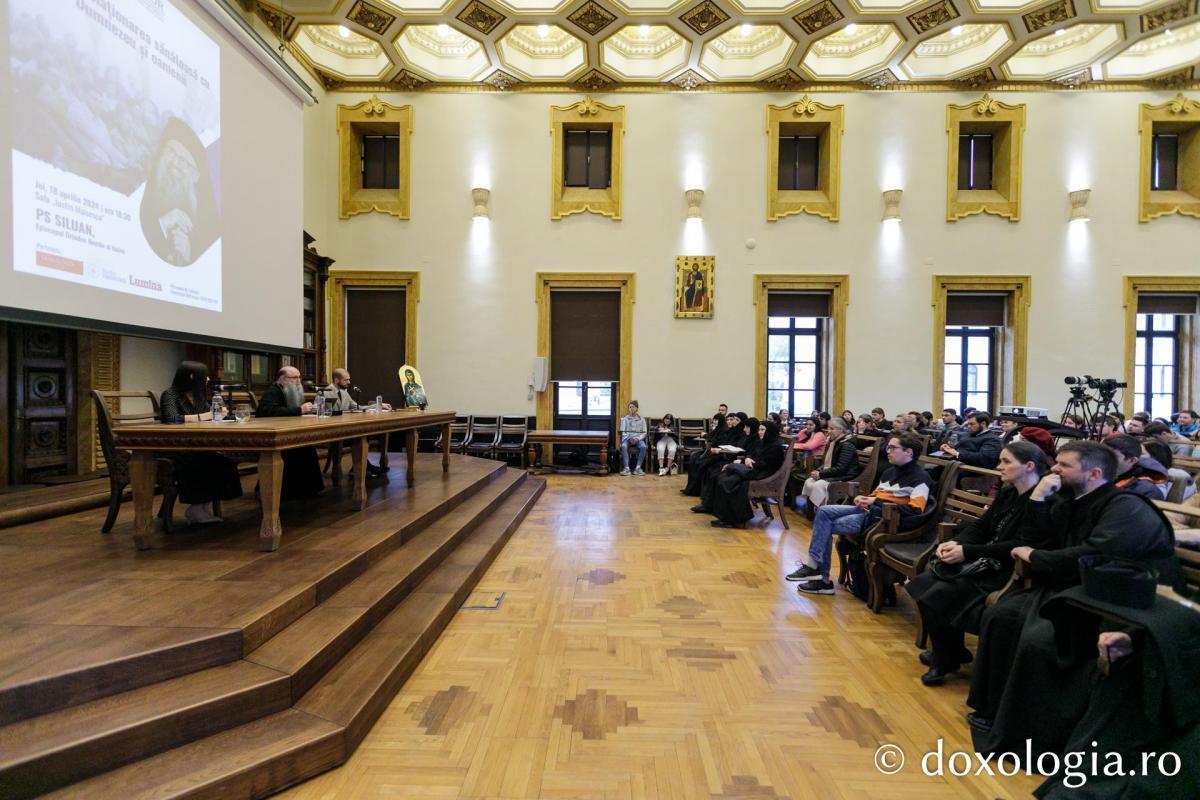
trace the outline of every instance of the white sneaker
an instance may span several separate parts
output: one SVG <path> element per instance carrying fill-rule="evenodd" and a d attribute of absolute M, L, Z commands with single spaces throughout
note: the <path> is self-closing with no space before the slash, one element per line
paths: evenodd
<path fill-rule="evenodd" d="M 620 475 L 623 476 L 629 476 L 633 473 L 627 468 L 625 468 L 621 470 Z"/>
<path fill-rule="evenodd" d="M 213 524 L 223 522 L 223 519 L 210 513 L 207 508 L 207 504 L 193 504 L 188 507 L 185 512 L 185 518 L 190 524 L 197 525 Z"/>
<path fill-rule="evenodd" d="M 667 469 L 665 468 L 660 468 L 658 472 L 659 477 L 664 477 L 667 473 Z"/>
<path fill-rule="evenodd" d="M 643 476 L 646 474 L 642 468 L 638 468 L 634 471 L 633 475 L 638 476 Z"/>

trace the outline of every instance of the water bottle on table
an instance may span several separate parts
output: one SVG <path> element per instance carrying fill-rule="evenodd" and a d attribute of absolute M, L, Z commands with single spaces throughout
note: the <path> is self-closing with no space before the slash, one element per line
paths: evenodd
<path fill-rule="evenodd" d="M 375 399 L 375 412 L 383 412 L 383 400 L 381 395 L 377 395 Z"/>
<path fill-rule="evenodd" d="M 326 398 L 322 392 L 318 392 L 314 398 L 314 404 L 316 416 L 320 418 L 325 416 L 325 402 Z"/>
<path fill-rule="evenodd" d="M 211 405 L 212 419 L 215 422 L 219 422 L 223 420 L 225 416 L 222 398 L 219 392 L 215 392 L 213 396 Z"/>

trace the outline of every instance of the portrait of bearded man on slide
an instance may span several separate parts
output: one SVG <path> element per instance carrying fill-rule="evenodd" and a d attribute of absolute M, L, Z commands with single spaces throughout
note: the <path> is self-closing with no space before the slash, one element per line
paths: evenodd
<path fill-rule="evenodd" d="M 164 260 L 175 266 L 187 266 L 195 262 L 217 238 L 219 226 L 216 202 L 208 162 L 208 155 L 199 138 L 185 122 L 172 117 L 166 124 L 158 151 L 151 164 L 141 205 L 140 218 L 143 232 L 152 249 Z"/>

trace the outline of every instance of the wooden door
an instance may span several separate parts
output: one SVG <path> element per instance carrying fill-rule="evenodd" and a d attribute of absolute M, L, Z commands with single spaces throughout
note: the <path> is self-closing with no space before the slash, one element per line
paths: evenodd
<path fill-rule="evenodd" d="M 378 394 L 395 408 L 403 406 L 403 391 L 397 370 L 405 363 L 406 343 L 406 316 L 407 298 L 405 289 L 381 288 L 347 288 L 345 296 L 345 338 L 347 363 L 343 365 L 331 364 L 330 370 L 342 365 L 349 369 L 353 384 L 361 388 L 360 403 L 372 402 Z"/>
<path fill-rule="evenodd" d="M 15 324 L 8 326 L 7 380 L 9 484 L 38 483 L 40 478 L 75 473 L 77 469 L 76 425 L 76 334 L 74 330 Z"/>

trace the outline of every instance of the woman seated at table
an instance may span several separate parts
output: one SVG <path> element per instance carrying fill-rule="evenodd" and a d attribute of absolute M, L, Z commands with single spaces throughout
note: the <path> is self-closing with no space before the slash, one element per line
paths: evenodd
<path fill-rule="evenodd" d="M 181 502 L 189 504 L 184 517 L 192 524 L 218 523 L 223 521 L 209 510 L 209 503 L 220 500 L 230 500 L 242 496 L 242 488 L 235 463 L 217 453 L 199 452 L 195 453 L 177 453 L 170 456 L 174 464 L 174 474 Z M 165 390 L 160 397 L 160 417 L 164 424 L 175 424 L 212 420 L 212 413 L 207 398 L 208 381 L 207 368 L 200 362 L 183 361 L 177 369 L 171 387 Z"/>
<path fill-rule="evenodd" d="M 1050 467 L 1043 451 L 1031 442 L 1015 441 L 1001 451 L 998 467 L 1003 483 L 994 501 L 977 521 L 959 526 L 953 538 L 937 546 L 931 567 L 907 584 L 908 594 L 916 601 L 932 646 L 932 650 L 921 654 L 920 659 L 929 669 L 921 678 L 925 685 L 938 685 L 973 657 L 964 645 L 964 632 L 978 633 L 987 595 L 1007 584 L 1013 568 L 1012 549 L 1026 543 L 1018 539 L 1032 490 Z M 954 574 L 969 567 L 980 570 L 960 577 Z"/>
<path fill-rule="evenodd" d="M 656 432 L 657 436 L 656 445 L 659 467 L 659 476 L 665 476 L 675 474 L 677 467 L 675 461 L 678 445 L 675 437 L 679 435 L 675 431 L 676 421 L 672 414 L 668 412 L 662 417 L 657 426 Z"/>
<path fill-rule="evenodd" d="M 747 443 L 746 453 L 735 461 L 725 466 L 716 481 L 715 489 L 712 495 L 712 512 L 716 518 L 710 525 L 723 528 L 742 527 L 755 515 L 749 494 L 749 482 L 769 478 L 779 470 L 785 458 L 785 447 L 778 433 L 778 426 L 770 420 L 758 424 L 755 440 Z"/>

